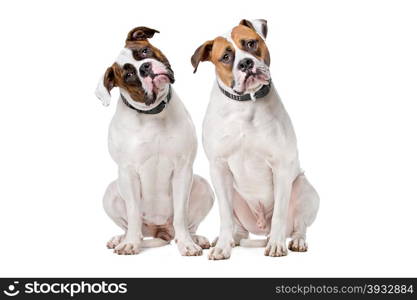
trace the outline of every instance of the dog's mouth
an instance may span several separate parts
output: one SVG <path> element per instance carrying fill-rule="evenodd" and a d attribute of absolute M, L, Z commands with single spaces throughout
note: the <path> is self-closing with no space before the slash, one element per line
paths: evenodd
<path fill-rule="evenodd" d="M 159 93 L 169 84 L 172 84 L 175 80 L 172 73 L 168 72 L 163 72 L 165 73 L 153 73 L 149 75 L 150 80 L 149 84 L 151 85 L 151 93 L 148 93 L 145 102 L 146 105 L 149 106 L 155 103 L 158 98 Z"/>
<path fill-rule="evenodd" d="M 161 76 L 164 77 L 169 80 L 170 83 L 173 83 L 175 80 L 172 73 L 168 72 L 164 73 L 155 73 L 157 74 L 152 73 L 150 76 L 153 82 L 154 82 L 154 80 Z"/>
<path fill-rule="evenodd" d="M 268 70 L 263 68 L 257 68 L 254 70 L 248 71 L 245 75 L 241 81 L 241 84 L 234 89 L 233 90 L 236 94 L 241 95 L 252 90 L 256 89 L 261 86 L 264 85 L 269 84 L 270 78 L 270 76 Z"/>
<path fill-rule="evenodd" d="M 152 81 L 151 82 L 152 86 L 152 90 L 154 94 L 156 94 L 168 84 L 172 84 L 174 81 L 173 75 L 172 75 L 168 73 L 156 73 L 158 74 L 153 74 L 150 76 Z"/>

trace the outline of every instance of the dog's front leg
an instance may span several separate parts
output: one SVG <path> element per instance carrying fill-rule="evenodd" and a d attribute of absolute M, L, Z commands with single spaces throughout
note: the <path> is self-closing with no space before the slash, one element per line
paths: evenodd
<path fill-rule="evenodd" d="M 286 226 L 288 218 L 288 210 L 291 193 L 293 178 L 289 166 L 281 165 L 279 169 L 274 167 L 273 171 L 274 206 L 271 224 L 271 229 L 268 243 L 265 249 L 265 255 L 275 257 L 283 256 L 287 255 L 286 236 Z"/>
<path fill-rule="evenodd" d="M 195 256 L 202 255 L 202 248 L 196 244 L 192 239 L 189 231 L 187 218 L 189 205 L 189 199 L 191 191 L 193 176 L 192 165 L 187 164 L 175 170 L 174 171 L 172 184 L 174 215 L 173 223 L 175 234 L 175 241 L 181 254 L 185 256 Z"/>
<path fill-rule="evenodd" d="M 233 233 L 234 229 L 233 210 L 233 196 L 234 192 L 233 183 L 233 176 L 227 164 L 223 162 L 214 162 L 210 164 L 210 171 L 213 184 L 218 200 L 220 215 L 220 233 L 215 247 L 209 252 L 209 259 L 216 260 L 226 259 L 230 258 L 231 252 L 234 245 Z"/>
<path fill-rule="evenodd" d="M 140 244 L 143 238 L 142 231 L 142 221 L 140 213 L 140 196 L 141 194 L 140 179 L 134 167 L 128 166 L 130 167 L 119 167 L 118 187 L 121 196 L 125 202 L 127 219 L 127 231 L 124 240 L 114 249 L 115 253 L 125 255 L 138 254 L 139 252 Z"/>

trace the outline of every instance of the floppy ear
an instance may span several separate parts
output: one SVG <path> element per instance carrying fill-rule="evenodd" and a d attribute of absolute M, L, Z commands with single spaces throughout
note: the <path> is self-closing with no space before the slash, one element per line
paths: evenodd
<path fill-rule="evenodd" d="M 105 73 L 99 81 L 99 82 L 96 89 L 95 94 L 102 102 L 103 106 L 107 106 L 109 105 L 111 100 L 111 96 L 110 92 L 115 85 L 115 76 L 113 66 L 112 66 L 108 68 L 107 69 Z"/>
<path fill-rule="evenodd" d="M 191 58 L 191 63 L 194 68 L 194 74 L 197 70 L 200 61 L 206 61 L 210 59 L 210 57 L 214 41 L 212 40 L 206 42 L 196 49 L 192 57 Z"/>
<path fill-rule="evenodd" d="M 268 31 L 267 21 L 263 19 L 258 19 L 249 21 L 245 19 L 244 19 L 238 24 L 246 26 L 252 29 L 258 33 L 264 39 L 266 39 Z"/>
<path fill-rule="evenodd" d="M 149 39 L 153 37 L 155 33 L 159 33 L 159 31 L 157 30 L 146 27 L 136 27 L 129 32 L 126 39 L 126 42 L 130 41 L 134 41 L 143 40 Z"/>

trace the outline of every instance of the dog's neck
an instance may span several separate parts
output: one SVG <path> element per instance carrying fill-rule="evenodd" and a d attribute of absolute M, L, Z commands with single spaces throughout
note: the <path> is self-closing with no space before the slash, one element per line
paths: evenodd
<path fill-rule="evenodd" d="M 231 93 L 221 87 L 220 85 L 218 86 L 221 92 L 227 97 L 233 100 L 238 101 L 254 101 L 258 99 L 262 98 L 268 95 L 269 91 L 270 92 L 271 85 L 270 83 L 266 85 L 262 85 L 258 88 L 254 90 L 256 91 L 252 93 L 241 94 L 243 95 L 238 95 L 234 93 Z"/>
<path fill-rule="evenodd" d="M 121 91 L 120 96 L 124 105 L 128 107 L 130 109 L 140 114 L 151 115 L 156 115 L 161 113 L 166 107 L 170 101 L 172 96 L 172 90 L 171 85 L 167 85 L 169 86 L 162 92 L 160 94 L 152 107 L 144 107 L 144 106 L 133 101 L 129 95 L 127 95 Z"/>
<path fill-rule="evenodd" d="M 228 98 L 235 101 L 247 101 L 251 100 L 254 101 L 263 97 L 267 96 L 270 91 L 271 87 L 271 82 L 270 80 L 269 84 L 262 85 L 264 84 L 259 84 L 258 86 L 244 94 L 237 94 L 234 90 L 227 86 L 220 80 L 218 78 L 216 79 L 218 87 L 222 94 Z"/>

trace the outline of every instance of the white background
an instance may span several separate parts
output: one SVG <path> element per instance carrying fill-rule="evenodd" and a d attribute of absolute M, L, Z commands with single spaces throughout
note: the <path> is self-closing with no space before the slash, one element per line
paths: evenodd
<path fill-rule="evenodd" d="M 0 276 L 337 276 L 417 276 L 416 242 L 417 208 L 416 186 L 417 70 L 417 4 L 412 1 L 197 1 L 2 1 L 0 5 L 0 84 L 1 88 L 0 117 Z M 105 248 L 106 241 L 120 231 L 104 213 L 101 200 L 107 184 L 115 178 L 117 168 L 107 152 L 107 128 L 115 109 L 116 91 L 111 106 L 105 109 L 93 94 L 98 79 L 112 63 L 123 46 L 126 33 L 135 26 L 149 26 L 161 31 L 150 41 L 168 56 L 176 75 L 175 88 L 191 114 L 201 139 L 201 125 L 214 77 L 214 67 L 209 63 L 202 63 L 197 74 L 193 74 L 189 58 L 200 44 L 229 30 L 243 18 L 263 18 L 268 20 L 269 34 L 267 41 L 272 58 L 271 70 L 274 82 L 293 121 L 298 138 L 302 166 L 321 196 L 321 207 L 316 221 L 308 231 L 309 253 L 293 253 L 281 258 L 264 257 L 262 249 L 235 248 L 229 261 L 208 261 L 206 250 L 202 257 L 180 257 L 175 245 L 148 250 L 136 256 L 118 256 Z M 198 231 L 212 239 L 218 234 L 219 222 L 217 204 Z M 194 171 L 208 178 L 208 165 L 200 143 Z"/>

